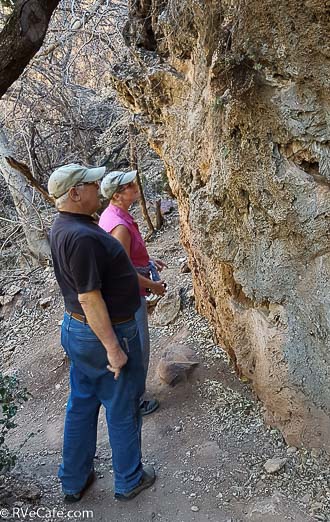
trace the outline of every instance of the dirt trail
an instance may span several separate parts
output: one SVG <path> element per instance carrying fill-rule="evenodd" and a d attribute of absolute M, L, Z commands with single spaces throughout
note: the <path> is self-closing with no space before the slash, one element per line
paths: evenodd
<path fill-rule="evenodd" d="M 155 240 L 148 245 L 151 255 L 162 257 L 169 265 L 164 274 L 170 288 L 181 289 L 182 310 L 173 325 L 161 328 L 150 325 L 152 352 L 148 389 L 161 400 L 161 408 L 143 421 L 143 449 L 144 461 L 155 466 L 158 477 L 154 487 L 144 492 L 131 502 L 123 504 L 113 499 L 111 457 L 103 412 L 100 419 L 97 457 L 94 461 L 98 479 L 80 503 L 73 506 L 76 511 L 92 510 L 94 521 L 118 522 L 145 522 L 151 520 L 167 522 L 215 521 L 293 521 L 328 520 L 330 493 L 328 481 L 329 458 L 325 455 L 287 447 L 278 431 L 263 425 L 261 407 L 248 386 L 239 382 L 228 364 L 226 354 L 214 343 L 208 323 L 197 314 L 188 292 L 192 287 L 190 274 L 182 274 L 179 269 L 184 254 L 178 242 L 177 219 L 175 215 Z M 12 472 L 13 496 L 1 501 L 12 509 L 13 505 L 22 510 L 17 520 L 29 520 L 28 516 L 24 517 L 24 509 L 43 508 L 38 519 L 49 520 L 47 509 L 64 512 L 64 516 L 57 514 L 52 520 L 68 519 L 68 510 L 73 508 L 63 504 L 58 480 L 56 476 L 61 454 L 63 424 L 68 387 L 68 368 L 59 344 L 59 323 L 62 313 L 62 304 L 59 295 L 53 302 L 46 325 L 47 333 L 36 335 L 16 349 L 10 363 L 18 372 L 22 381 L 32 391 L 33 396 L 20 412 L 17 421 L 19 426 L 11 436 L 11 442 L 16 448 L 34 431 L 34 436 L 28 439 L 21 451 L 20 462 Z M 156 367 L 163 351 L 169 344 L 187 345 L 196 351 L 199 364 L 189 379 L 172 388 L 160 383 L 156 373 Z M 281 470 L 269 475 L 263 467 L 266 460 L 275 457 L 287 459 Z M 33 503 L 22 495 L 22 483 L 31 491 L 26 496 L 33 496 L 34 486 L 40 489 L 42 496 Z M 75 520 L 88 520 L 87 515 L 76 513 Z"/>

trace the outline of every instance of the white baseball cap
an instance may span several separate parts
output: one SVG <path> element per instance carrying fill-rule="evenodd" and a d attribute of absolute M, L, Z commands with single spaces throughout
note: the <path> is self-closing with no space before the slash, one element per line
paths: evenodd
<path fill-rule="evenodd" d="M 129 183 L 134 180 L 137 175 L 137 171 L 136 170 L 127 172 L 119 171 L 113 171 L 107 174 L 102 181 L 101 186 L 101 191 L 103 196 L 108 199 L 111 199 L 114 194 L 118 189 L 119 186 Z"/>
<path fill-rule="evenodd" d="M 52 173 L 48 181 L 48 191 L 50 195 L 57 199 L 66 193 L 70 188 L 75 186 L 80 183 L 86 183 L 100 180 L 104 175 L 107 167 L 96 167 L 91 168 L 77 164 L 69 164 L 60 167 Z"/>

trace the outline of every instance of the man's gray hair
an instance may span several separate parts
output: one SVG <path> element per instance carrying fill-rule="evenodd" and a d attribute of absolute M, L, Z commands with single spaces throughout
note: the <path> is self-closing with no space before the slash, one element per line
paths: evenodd
<path fill-rule="evenodd" d="M 55 200 L 55 206 L 57 210 L 61 210 L 62 207 L 64 203 L 68 200 L 69 196 L 69 191 L 68 191 L 61 196 Z"/>

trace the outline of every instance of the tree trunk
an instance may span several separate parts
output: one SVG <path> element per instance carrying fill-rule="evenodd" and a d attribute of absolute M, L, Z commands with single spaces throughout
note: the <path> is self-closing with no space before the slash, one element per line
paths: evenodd
<path fill-rule="evenodd" d="M 59 0 L 18 0 L 12 13 L 0 34 L 0 99 L 8 89 L 20 76 L 31 59 L 41 47 L 53 12 L 59 3 Z"/>
<path fill-rule="evenodd" d="M 44 262 L 50 258 L 50 248 L 47 234 L 41 219 L 33 203 L 33 191 L 24 178 L 18 171 L 11 168 L 6 161 L 4 157 L 12 155 L 4 130 L 0 128 L 0 171 L 4 178 L 7 184 L 15 205 L 19 221 L 21 222 L 27 243 L 28 249 L 32 257 L 40 263 Z"/>
<path fill-rule="evenodd" d="M 140 203 L 143 216 L 147 223 L 151 235 L 154 233 L 155 229 L 150 218 L 147 208 L 141 180 L 139 174 L 137 155 L 136 143 L 135 139 L 136 135 L 136 129 L 133 124 L 130 124 L 129 127 L 130 155 L 130 161 L 131 169 L 137 171 L 137 182 L 139 187 L 140 193 Z"/>

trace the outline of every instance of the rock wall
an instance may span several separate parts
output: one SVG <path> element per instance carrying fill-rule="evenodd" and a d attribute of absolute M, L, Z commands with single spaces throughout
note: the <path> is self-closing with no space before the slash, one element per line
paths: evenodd
<path fill-rule="evenodd" d="M 131 2 L 129 19 L 124 33 L 132 60 L 114 67 L 113 83 L 121 99 L 136 115 L 136 120 L 166 164 L 171 187 L 179 202 L 182 242 L 189 253 L 198 307 L 215 325 L 218 338 L 234 360 L 238 372 L 248 377 L 266 408 L 266 421 L 280 428 L 289 444 L 330 448 L 330 173 L 329 125 L 330 75 L 330 2 L 319 0 L 265 1 L 136 0 Z"/>

